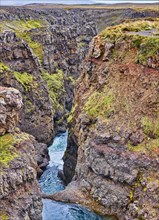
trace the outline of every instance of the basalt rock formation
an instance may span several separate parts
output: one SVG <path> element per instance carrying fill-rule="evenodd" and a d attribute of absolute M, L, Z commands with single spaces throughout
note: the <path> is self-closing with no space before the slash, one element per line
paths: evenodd
<path fill-rule="evenodd" d="M 73 97 L 73 89 L 75 81 L 79 74 L 80 65 L 88 49 L 88 45 L 92 38 L 97 33 L 95 23 L 84 20 L 78 15 L 79 21 L 74 13 L 68 13 L 64 10 L 55 10 L 51 11 L 47 10 L 43 10 L 37 13 L 37 10 L 22 9 L 16 9 L 16 14 L 12 13 L 15 9 L 8 8 L 4 8 L 6 13 L 2 11 L 1 18 L 2 22 L 1 26 L 2 30 L 1 37 L 2 52 L 0 57 L 2 62 L 1 66 L 1 85 L 16 87 L 18 89 L 23 93 L 24 105 L 19 125 L 21 129 L 34 135 L 39 142 L 49 143 L 54 134 L 66 130 L 68 111 L 71 109 Z M 12 77 L 15 81 L 10 79 L 6 73 L 10 68 Z"/>
<path fill-rule="evenodd" d="M 40 191 L 37 180 L 37 173 L 38 167 L 37 162 L 37 154 L 36 149 L 38 144 L 33 136 L 27 134 L 22 132 L 16 127 L 18 122 L 18 113 L 22 105 L 22 97 L 19 91 L 13 88 L 0 87 L 0 129 L 1 127 L 0 134 L 0 219 L 3 220 L 7 219 L 10 220 L 20 220 L 24 219 L 33 220 L 38 220 L 42 219 L 41 212 L 42 214 L 42 203 L 40 193 Z"/>
<path fill-rule="evenodd" d="M 50 100 L 49 100 L 47 87 L 39 73 L 39 63 L 29 47 L 24 41 L 18 38 L 14 32 L 6 32 L 1 34 L 1 51 L 0 58 L 2 62 L 1 63 L 0 84 L 4 86 L 17 88 L 23 95 L 23 103 L 24 101 L 23 109 L 21 112 L 19 123 L 21 130 L 34 135 L 39 142 L 43 142 L 48 143 L 51 141 L 53 133 L 53 125 L 52 108 Z"/>
<path fill-rule="evenodd" d="M 25 219 L 30 220 L 41 219 L 41 201 L 36 179 L 37 171 L 40 176 L 48 162 L 47 149 L 45 143 L 49 144 L 55 133 L 66 131 L 68 112 L 71 108 L 74 95 L 74 85 L 81 71 L 81 76 L 77 82 L 75 102 L 72 112 L 69 118 L 71 128 L 69 132 L 69 144 L 64 157 L 65 164 L 64 169 L 65 179 L 68 184 L 74 176 L 75 181 L 66 192 L 67 196 L 62 195 L 64 200 L 76 202 L 81 197 L 87 197 L 89 205 L 103 214 L 113 214 L 122 219 L 129 219 L 142 218 L 154 220 L 158 214 L 157 210 L 158 188 L 158 121 L 157 107 L 158 103 L 158 44 L 157 21 L 152 19 L 139 24 L 141 31 L 136 23 L 110 28 L 105 32 L 93 39 L 85 63 L 83 61 L 88 50 L 88 45 L 97 32 L 107 26 L 119 23 L 125 19 L 151 16 L 156 17 L 159 12 L 147 11 L 141 12 L 130 9 L 106 10 L 64 9 L 27 7 L 2 7 L 0 17 L 1 21 L 0 44 L 0 85 L 8 88 L 0 89 L 0 156 L 1 171 L 0 175 L 0 219 L 18 220 Z M 18 91 L 8 87 L 14 87 L 22 93 L 23 102 L 18 121 L 17 112 L 21 106 L 21 98 Z M 74 195 L 70 199 L 72 186 Z M 58 200 L 58 194 L 53 198 Z M 77 200 L 75 191 L 79 195 Z"/>
<path fill-rule="evenodd" d="M 49 144 L 55 133 L 66 131 L 68 112 L 71 108 L 74 95 L 74 87 L 75 81 L 78 77 L 82 67 L 82 63 L 87 52 L 89 43 L 94 36 L 101 30 L 107 26 L 113 25 L 119 23 L 128 18 L 131 19 L 141 17 L 157 17 L 159 12 L 155 11 L 126 9 L 71 9 L 68 7 L 61 9 L 53 8 L 49 5 L 42 6 L 38 5 L 28 6 L 21 7 L 1 7 L 1 13 L 0 17 L 1 23 L 1 35 L 0 40 L 2 45 L 0 58 L 2 62 L 1 65 L 1 85 L 14 87 L 22 92 L 24 105 L 20 117 L 19 126 L 22 130 L 35 136 L 37 140 Z"/>
<path fill-rule="evenodd" d="M 157 34 L 158 20 L 139 20 L 108 28 L 92 40 L 84 65 L 82 73 L 76 85 L 75 99 L 72 114 L 69 119 L 70 125 L 68 146 L 64 158 L 64 172 L 67 184 L 73 176 L 74 183 L 80 192 L 76 198 L 71 193 L 70 184 L 63 194 L 64 201 L 71 201 L 71 196 L 74 201 L 80 201 L 79 195 L 86 197 L 97 205 L 92 208 L 104 214 L 114 215 L 123 220 L 135 220 L 139 219 L 152 220 L 158 220 L 159 212 L 158 206 L 159 190 L 159 111 L 158 113 L 159 101 L 159 39 Z M 61 197 L 61 193 L 54 195 L 55 200 Z"/>

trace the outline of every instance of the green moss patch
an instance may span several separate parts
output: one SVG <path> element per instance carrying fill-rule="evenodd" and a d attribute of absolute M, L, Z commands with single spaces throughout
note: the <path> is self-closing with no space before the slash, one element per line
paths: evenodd
<path fill-rule="evenodd" d="M 77 106 L 77 104 L 73 105 L 73 106 L 71 110 L 70 114 L 68 118 L 68 123 L 71 123 L 73 119 L 74 114 Z"/>
<path fill-rule="evenodd" d="M 142 38 L 139 36 L 135 38 L 137 39 L 137 40 L 142 42 L 138 45 L 139 49 L 138 53 L 136 57 L 136 62 L 146 65 L 147 63 L 148 58 L 153 58 L 157 57 L 157 54 L 159 50 L 159 38 L 147 37 Z"/>
<path fill-rule="evenodd" d="M 10 69 L 7 65 L 0 61 L 0 72 L 9 71 L 10 71 Z"/>
<path fill-rule="evenodd" d="M 112 42 L 121 40 L 122 41 L 132 41 L 132 47 L 136 48 L 137 51 L 135 60 L 136 62 L 141 64 L 146 65 L 148 61 L 148 58 L 153 58 L 155 61 L 158 52 L 159 50 L 159 38 L 152 32 L 152 34 L 148 35 L 147 35 L 145 31 L 145 37 L 140 35 L 140 31 L 144 31 L 156 29 L 157 30 L 159 30 L 159 19 L 155 19 L 153 20 L 149 20 L 129 21 L 124 23 L 113 27 L 109 27 L 100 34 L 101 38 L 104 40 L 110 41 Z"/>
<path fill-rule="evenodd" d="M 64 75 L 62 71 L 61 70 L 57 70 L 57 73 L 53 74 L 50 74 L 46 72 L 43 72 L 42 76 L 43 78 L 46 82 L 48 86 L 49 90 L 49 95 L 53 106 L 55 110 L 60 108 L 64 108 L 60 105 L 59 101 L 62 95 L 66 93 L 64 83 Z"/>
<path fill-rule="evenodd" d="M 24 87 L 26 91 L 28 91 L 32 88 L 36 88 L 37 86 L 37 84 L 35 80 L 34 79 L 33 75 L 30 74 L 25 72 L 19 73 L 21 72 L 13 71 L 15 72 L 11 71 L 11 70 L 7 65 L 2 62 L 0 62 L 0 72 L 8 71 L 11 74 L 13 74 L 17 81 Z"/>
<path fill-rule="evenodd" d="M 26 42 L 27 42 L 29 46 L 32 50 L 35 55 L 35 56 L 39 58 L 40 63 L 42 62 L 43 54 L 44 54 L 42 46 L 39 42 L 36 42 L 32 40 L 32 36 L 30 32 L 28 31 L 23 32 L 19 31 L 16 32 L 16 33 L 18 37 L 22 39 Z"/>
<path fill-rule="evenodd" d="M 26 102 L 26 113 L 30 113 L 30 112 L 34 111 L 35 106 L 33 105 L 31 101 L 27 100 L 26 100 L 25 104 Z"/>
<path fill-rule="evenodd" d="M 113 39 L 115 40 L 121 37 L 122 36 L 126 36 L 127 33 L 132 32 L 137 32 L 146 30 L 150 30 L 155 29 L 153 28 L 159 29 L 159 19 L 157 19 L 153 21 L 146 20 L 130 21 L 129 21 L 122 23 L 122 24 L 111 27 L 106 28 L 105 30 L 101 32 L 100 36 L 104 39 Z"/>
<path fill-rule="evenodd" d="M 94 91 L 89 97 L 87 101 L 84 106 L 84 110 L 90 118 L 94 118 L 101 117 L 108 118 L 113 111 L 113 102 L 114 98 L 112 93 L 110 90 L 109 92 L 103 91 L 102 92 Z"/>
<path fill-rule="evenodd" d="M 133 152 L 143 153 L 147 153 L 151 156 L 156 157 L 158 157 L 159 153 L 159 138 L 155 139 L 148 138 L 148 139 L 143 142 L 143 143 L 136 145 L 138 146 L 132 146 L 129 142 L 127 145 L 128 149 Z"/>
<path fill-rule="evenodd" d="M 153 120 L 152 118 L 145 116 L 147 117 L 143 117 L 141 121 L 141 122 L 143 129 L 144 133 L 148 136 L 156 138 L 159 138 L 159 119 L 155 119 Z"/>
<path fill-rule="evenodd" d="M 5 134 L 4 136 L 0 136 L 0 167 L 3 166 L 9 166 L 9 163 L 13 160 L 19 156 L 19 155 L 15 147 L 13 146 L 28 139 L 29 137 L 29 135 L 25 133 L 16 133 L 14 134 Z"/>
<path fill-rule="evenodd" d="M 15 32 L 20 30 L 22 32 L 28 30 L 26 31 L 37 28 L 41 28 L 44 27 L 45 24 L 44 21 L 40 20 L 30 20 L 26 21 L 22 20 L 16 20 L 12 21 L 8 20 L 4 20 L 6 21 L 1 22 L 0 26 L 0 30 L 3 31 L 11 31 L 11 30 L 15 31 Z"/>
<path fill-rule="evenodd" d="M 24 73 L 14 72 L 14 75 L 17 81 L 22 84 L 26 91 L 29 91 L 31 87 L 31 86 L 33 83 L 33 76 L 25 72 Z"/>
<path fill-rule="evenodd" d="M 9 220 L 9 215 L 3 211 L 0 210 L 0 219 L 3 220 Z"/>
<path fill-rule="evenodd" d="M 39 28 L 43 28 L 46 24 L 47 23 L 41 20 L 30 20 L 26 21 L 22 20 L 10 21 L 9 20 L 1 22 L 0 26 L 0 30 L 3 31 L 14 31 L 18 37 L 22 39 L 28 43 L 29 47 L 33 50 L 33 54 L 34 53 L 36 57 L 38 57 L 40 62 L 42 62 L 43 52 L 42 45 L 38 42 L 33 41 L 32 38 L 32 33 L 29 31 L 32 29 Z"/>
<path fill-rule="evenodd" d="M 9 163 L 11 161 L 17 157 L 18 157 L 18 155 L 14 147 L 13 148 L 14 141 L 15 143 L 14 136 L 11 134 L 7 134 L 5 135 L 0 137 L 0 164 L 7 166 Z"/>

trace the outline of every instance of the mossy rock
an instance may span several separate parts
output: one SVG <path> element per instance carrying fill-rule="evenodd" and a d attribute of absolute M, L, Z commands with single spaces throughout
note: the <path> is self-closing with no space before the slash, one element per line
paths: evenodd
<path fill-rule="evenodd" d="M 110 91 L 105 90 L 103 91 L 94 91 L 89 97 L 84 106 L 84 110 L 90 118 L 95 119 L 99 117 L 108 118 L 113 112 L 114 111 L 113 106 L 114 97 L 112 92 Z"/>
<path fill-rule="evenodd" d="M 148 136 L 155 138 L 159 138 L 159 118 L 155 119 L 153 119 L 149 117 L 146 116 L 141 119 L 141 123 L 143 128 L 144 133 Z"/>
<path fill-rule="evenodd" d="M 127 41 L 132 42 L 132 47 L 136 48 L 136 56 L 134 61 L 141 64 L 146 65 L 147 65 L 149 57 L 150 58 L 154 58 L 157 56 L 159 49 L 159 38 L 154 34 L 147 36 L 149 35 L 142 36 L 140 35 L 140 31 L 145 31 L 154 29 L 159 30 L 159 19 L 155 19 L 153 20 L 147 20 L 129 21 L 113 27 L 109 27 L 102 31 L 100 35 L 101 39 L 105 41 L 109 41 L 113 42 L 118 41 Z"/>
<path fill-rule="evenodd" d="M 0 72 L 9 71 L 10 71 L 10 68 L 4 63 L 0 61 Z"/>
<path fill-rule="evenodd" d="M 15 137 L 11 134 L 7 134 L 5 135 L 0 137 L 0 164 L 5 165 L 3 166 L 7 166 L 9 163 L 11 161 L 17 157 L 18 157 L 18 155 L 13 145 L 15 141 L 14 138 Z"/>
<path fill-rule="evenodd" d="M 32 75 L 25 72 L 22 73 L 18 72 L 16 72 L 15 70 L 14 75 L 17 81 L 21 84 L 22 84 L 26 91 L 29 91 L 31 88 L 33 84 L 33 76 Z"/>
<path fill-rule="evenodd" d="M 133 152 L 139 153 L 143 153 L 147 154 L 147 152 L 150 156 L 154 157 L 158 157 L 159 155 L 159 138 L 155 139 L 147 138 L 144 142 L 135 146 L 132 146 L 129 142 L 127 145 L 128 149 Z"/>
<path fill-rule="evenodd" d="M 19 153 L 18 152 L 14 146 L 15 146 L 15 144 L 19 143 L 29 138 L 28 134 L 24 133 L 16 133 L 14 134 L 6 134 L 2 136 L 0 136 L 0 164 L 3 168 L 3 166 L 9 166 L 9 163 L 16 158 L 19 157 Z"/>
<path fill-rule="evenodd" d="M 9 220 L 9 215 L 5 212 L 1 210 L 0 211 L 0 220 Z"/>
<path fill-rule="evenodd" d="M 17 81 L 23 86 L 26 91 L 28 91 L 32 88 L 36 88 L 37 86 L 37 84 L 35 80 L 34 81 L 34 76 L 32 74 L 24 72 L 19 72 L 15 71 L 13 72 L 10 68 L 10 67 L 5 64 L 6 63 L 0 62 L 0 72 L 2 72 L 2 73 L 6 71 L 10 74 L 13 74 Z"/>
<path fill-rule="evenodd" d="M 26 21 L 22 20 L 18 20 L 12 21 L 6 20 L 0 23 L 0 29 L 2 32 L 7 31 L 14 31 L 18 37 L 24 40 L 29 46 L 32 50 L 36 57 L 38 57 L 40 62 L 42 62 L 42 59 L 44 54 L 42 46 L 39 42 L 36 42 L 32 40 L 32 35 L 30 31 L 31 29 L 40 28 L 46 27 L 44 26 L 48 24 L 42 20 L 30 20 Z"/>
<path fill-rule="evenodd" d="M 0 30 L 4 32 L 5 31 L 15 31 L 15 32 L 20 30 L 22 32 L 27 30 L 28 31 L 32 29 L 39 28 L 41 28 L 45 26 L 46 22 L 45 22 L 42 20 L 27 20 L 29 21 L 21 20 L 12 20 L 14 21 L 9 20 L 5 20 L 1 22 L 0 26 Z"/>
<path fill-rule="evenodd" d="M 52 103 L 52 107 L 53 105 L 55 112 L 58 108 L 59 111 L 59 109 L 63 110 L 63 106 L 59 103 L 59 101 L 61 97 L 62 96 L 66 93 L 64 83 L 64 72 L 63 74 L 62 70 L 57 69 L 57 73 L 52 74 L 46 73 L 48 72 L 43 72 L 42 75 L 42 77 L 47 84 L 49 89 L 49 95 Z"/>
<path fill-rule="evenodd" d="M 42 62 L 43 56 L 44 54 L 42 46 L 39 42 L 36 42 L 32 40 L 32 36 L 30 32 L 28 31 L 23 32 L 19 31 L 17 31 L 16 34 L 19 38 L 23 39 L 24 41 L 28 43 L 29 46 L 32 50 L 35 56 L 38 57 L 40 63 Z"/>
<path fill-rule="evenodd" d="M 26 113 L 30 113 L 30 112 L 34 111 L 35 107 L 33 103 L 29 100 L 26 100 L 25 104 L 26 102 Z"/>

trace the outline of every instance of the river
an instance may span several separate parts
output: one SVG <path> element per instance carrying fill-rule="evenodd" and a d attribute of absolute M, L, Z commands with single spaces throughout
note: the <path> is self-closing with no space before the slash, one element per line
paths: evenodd
<path fill-rule="evenodd" d="M 50 161 L 48 166 L 47 167 L 47 168 L 41 177 L 39 181 L 41 188 L 44 193 L 51 194 L 59 191 L 64 189 L 65 187 L 63 183 L 58 176 L 58 170 L 63 168 L 63 163 L 62 158 L 67 145 L 67 138 L 68 136 L 67 131 L 66 133 L 58 134 L 55 138 L 53 143 L 49 148 Z M 43 220 L 103 220 L 103 219 L 107 220 L 110 218 L 103 218 L 91 211 L 82 206 L 74 204 L 69 204 L 60 202 L 56 202 L 51 200 L 45 199 L 43 199 L 43 210 L 42 217 L 43 215 Z"/>

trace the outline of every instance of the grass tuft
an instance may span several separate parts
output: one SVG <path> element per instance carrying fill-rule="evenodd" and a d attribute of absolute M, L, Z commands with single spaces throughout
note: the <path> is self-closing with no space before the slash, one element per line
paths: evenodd
<path fill-rule="evenodd" d="M 29 91 L 33 82 L 33 76 L 25 72 L 22 73 L 18 72 L 14 72 L 14 75 L 17 81 L 22 84 L 26 91 Z"/>

